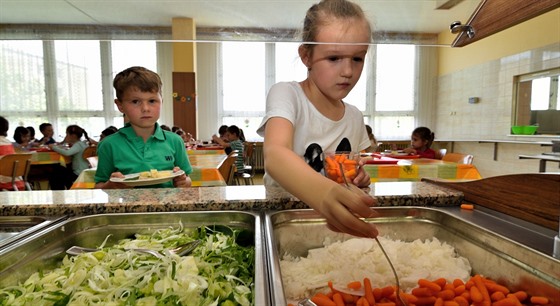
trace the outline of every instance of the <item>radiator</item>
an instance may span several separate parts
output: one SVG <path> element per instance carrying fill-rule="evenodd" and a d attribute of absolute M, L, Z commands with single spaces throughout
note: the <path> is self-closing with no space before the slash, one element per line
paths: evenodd
<path fill-rule="evenodd" d="M 262 143 L 257 143 L 257 144 L 253 153 L 254 154 L 255 162 L 255 170 L 260 171 L 264 171 L 264 161 L 263 148 Z"/>

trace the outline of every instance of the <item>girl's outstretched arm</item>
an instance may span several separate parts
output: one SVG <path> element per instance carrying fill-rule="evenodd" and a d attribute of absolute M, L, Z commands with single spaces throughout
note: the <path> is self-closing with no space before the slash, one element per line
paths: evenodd
<path fill-rule="evenodd" d="M 326 218 L 329 227 L 333 230 L 363 237 L 376 237 L 378 233 L 375 225 L 362 221 L 358 217 L 372 217 L 377 214 L 370 207 L 375 205 L 375 199 L 365 193 L 360 189 L 353 185 L 349 188 L 338 184 L 317 172 L 307 165 L 303 159 L 292 150 L 293 136 L 293 125 L 287 120 L 276 116 L 267 121 L 265 130 L 264 145 L 265 166 L 268 174 L 286 190 L 313 208 Z"/>

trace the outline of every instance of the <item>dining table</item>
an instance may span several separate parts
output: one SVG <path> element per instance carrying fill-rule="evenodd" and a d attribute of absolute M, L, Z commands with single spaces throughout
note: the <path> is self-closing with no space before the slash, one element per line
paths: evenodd
<path fill-rule="evenodd" d="M 65 156 L 54 151 L 46 149 L 31 150 L 29 154 L 32 154 L 30 168 L 28 176 L 28 181 L 33 185 L 33 189 L 38 190 L 48 189 L 48 182 L 50 174 L 55 170 L 55 165 L 61 165 L 65 167 L 72 162 L 72 156 Z"/>
<path fill-rule="evenodd" d="M 220 173 L 218 168 L 223 161 L 227 158 L 227 154 L 202 154 L 198 155 L 189 155 L 189 160 L 193 170 L 189 175 L 192 182 L 192 187 L 227 186 L 226 182 Z M 95 188 L 95 177 L 96 169 L 94 168 L 83 170 L 71 187 L 71 189 L 91 189 Z"/>
<path fill-rule="evenodd" d="M 410 181 L 419 181 L 423 178 L 434 178 L 447 180 L 460 181 L 477 180 L 483 178 L 475 166 L 471 164 L 461 164 L 434 159 L 418 158 L 410 158 L 408 159 L 397 159 L 396 161 L 375 163 L 367 163 L 363 165 L 364 169 L 369 175 L 372 183 L 379 182 Z"/>
<path fill-rule="evenodd" d="M 203 149 L 195 148 L 189 149 L 188 148 L 187 153 L 189 156 L 196 155 L 219 155 L 226 154 L 224 149 L 220 147 L 214 147 L 216 148 L 208 149 Z"/>

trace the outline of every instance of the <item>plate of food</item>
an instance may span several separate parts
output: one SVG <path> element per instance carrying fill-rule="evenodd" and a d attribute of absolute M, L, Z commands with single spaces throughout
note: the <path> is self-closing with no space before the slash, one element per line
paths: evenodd
<path fill-rule="evenodd" d="M 110 178 L 110 181 L 113 182 L 123 183 L 129 186 L 141 186 L 161 184 L 171 180 L 175 177 L 185 174 L 183 170 L 179 170 L 178 172 L 174 172 L 171 170 L 165 170 L 159 171 L 155 169 L 151 170 L 138 173 L 128 174 L 121 178 Z"/>

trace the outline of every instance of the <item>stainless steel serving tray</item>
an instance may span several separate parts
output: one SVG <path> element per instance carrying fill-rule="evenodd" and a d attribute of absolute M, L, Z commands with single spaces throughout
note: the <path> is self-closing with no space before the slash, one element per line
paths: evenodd
<path fill-rule="evenodd" d="M 261 218 L 258 213 L 230 211 L 211 211 L 207 212 L 144 213 L 106 214 L 83 217 L 68 220 L 60 224 L 30 235 L 19 241 L 0 250 L 0 286 L 3 287 L 15 284 L 25 279 L 38 270 L 57 266 L 65 255 L 65 250 L 74 245 L 89 247 L 95 247 L 110 234 L 109 245 L 138 232 L 150 229 L 166 228 L 170 226 L 178 226 L 180 221 L 185 228 L 192 228 L 204 225 L 225 225 L 235 228 L 247 229 L 254 233 L 255 259 L 255 296 L 254 305 L 267 305 L 269 298 L 265 267 L 262 226 Z"/>
<path fill-rule="evenodd" d="M 0 216 L 0 249 L 9 245 L 28 235 L 65 220 L 69 217 L 65 216 L 59 217 L 25 216 Z"/>
<path fill-rule="evenodd" d="M 435 237 L 453 246 L 460 255 L 469 259 L 474 273 L 482 274 L 498 281 L 513 290 L 525 290 L 532 295 L 544 295 L 550 297 L 552 305 L 560 305 L 560 261 L 479 226 L 456 215 L 448 213 L 443 209 L 437 209 L 421 207 L 376 208 L 381 217 L 366 220 L 376 224 L 381 234 L 389 238 L 410 241 Z M 265 213 L 265 223 L 266 245 L 269 274 L 270 292 L 273 305 L 286 305 L 287 301 L 284 294 L 279 261 L 281 255 L 287 252 L 296 256 L 306 256 L 309 249 L 322 247 L 324 239 L 328 237 L 332 240 L 348 240 L 351 236 L 330 231 L 326 226 L 325 220 L 313 210 L 292 210 Z"/>

